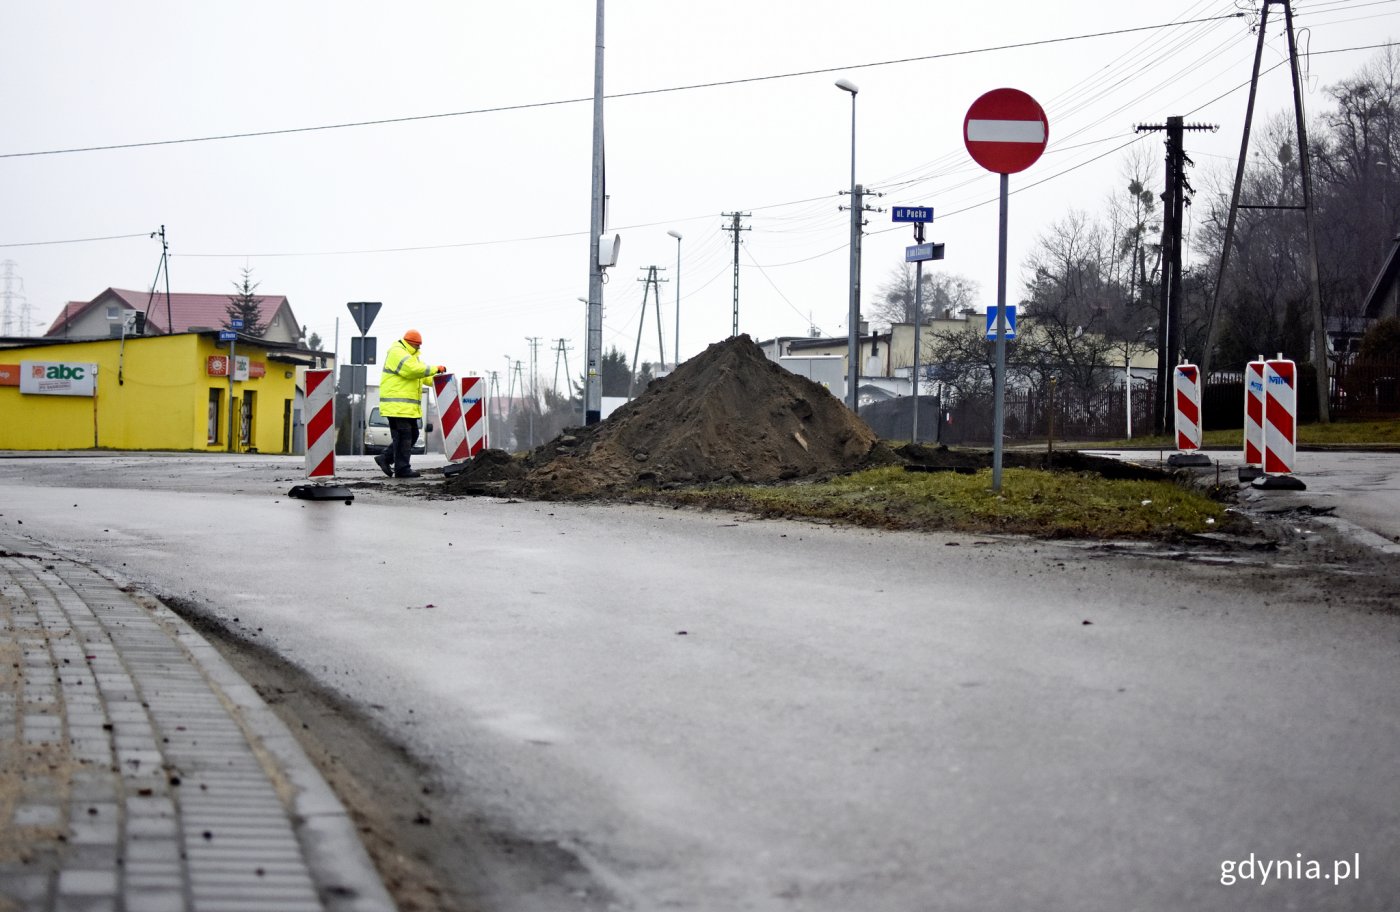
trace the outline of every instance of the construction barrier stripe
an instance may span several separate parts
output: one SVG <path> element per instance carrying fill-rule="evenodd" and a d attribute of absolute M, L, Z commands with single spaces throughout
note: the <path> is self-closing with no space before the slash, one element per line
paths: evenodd
<path fill-rule="evenodd" d="M 306 457 L 306 474 L 309 479 L 334 476 L 334 446 L 335 442 L 334 421 L 334 388 L 331 370 L 309 370 L 305 372 L 307 393 L 305 425 L 307 432 Z"/>
<path fill-rule="evenodd" d="M 444 453 L 449 461 L 458 461 L 466 458 L 470 455 L 466 437 L 466 430 L 463 421 L 460 401 L 456 393 L 457 385 L 456 378 L 450 372 L 434 375 L 433 380 L 440 426 L 442 430 Z"/>
<path fill-rule="evenodd" d="M 1188 392 L 1184 391 L 1178 391 L 1177 398 L 1177 408 L 1192 426 L 1199 425 L 1199 411 L 1195 403 L 1189 397 Z"/>
<path fill-rule="evenodd" d="M 1193 451 L 1199 449 L 1201 444 L 1201 422 L 1200 391 L 1198 381 L 1198 370 L 1195 365 L 1181 364 L 1174 370 L 1175 402 L 1175 425 L 1178 450 Z"/>
<path fill-rule="evenodd" d="M 1263 360 L 1246 364 L 1245 382 L 1244 463 L 1249 466 L 1262 466 L 1263 453 L 1264 374 L 1265 364 Z"/>
<path fill-rule="evenodd" d="M 1269 399 L 1274 408 L 1268 408 L 1266 417 L 1269 426 L 1273 428 L 1289 442 L 1294 442 L 1296 399 L 1293 388 L 1292 364 L 1281 370 L 1270 364 L 1274 377 L 1270 378 L 1271 385 Z"/>
<path fill-rule="evenodd" d="M 1296 406 L 1295 365 L 1293 361 L 1279 359 L 1265 362 L 1264 445 L 1263 469 L 1266 474 L 1292 474 L 1296 459 Z"/>
<path fill-rule="evenodd" d="M 484 403 L 481 393 L 484 386 L 482 378 L 466 376 L 461 379 L 461 398 L 464 408 L 464 416 L 470 455 L 474 456 L 482 451 L 486 445 L 484 415 Z"/>

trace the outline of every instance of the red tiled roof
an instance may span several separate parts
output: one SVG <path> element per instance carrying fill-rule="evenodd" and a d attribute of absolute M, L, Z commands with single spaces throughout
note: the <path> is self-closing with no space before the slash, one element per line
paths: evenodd
<path fill-rule="evenodd" d="M 170 293 L 168 309 L 165 293 L 140 292 L 113 288 L 108 288 L 90 302 L 69 302 L 47 331 L 46 336 L 62 335 L 66 323 L 90 307 L 112 299 L 130 309 L 147 313 L 148 325 L 156 332 L 164 334 L 171 332 L 170 325 L 173 321 L 174 332 L 186 332 L 196 328 L 212 329 L 223 328 L 228 318 L 227 311 L 233 294 Z M 287 302 L 287 297 L 279 295 L 256 295 L 260 323 L 267 325 Z"/>

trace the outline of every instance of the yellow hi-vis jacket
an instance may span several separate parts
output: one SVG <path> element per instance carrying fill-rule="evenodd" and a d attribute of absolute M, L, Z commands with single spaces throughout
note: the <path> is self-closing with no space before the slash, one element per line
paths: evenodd
<path fill-rule="evenodd" d="M 422 418 L 421 400 L 422 388 L 428 385 L 428 378 L 433 375 L 434 369 L 422 362 L 415 351 L 401 338 L 391 346 L 385 356 L 379 389 L 380 397 L 380 413 L 385 417 Z"/>

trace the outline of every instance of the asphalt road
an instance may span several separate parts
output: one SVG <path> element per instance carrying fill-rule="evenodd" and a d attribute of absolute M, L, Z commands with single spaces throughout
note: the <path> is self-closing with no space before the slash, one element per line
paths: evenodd
<path fill-rule="evenodd" d="M 1335 451 L 1314 449 L 1298 452 L 1295 465 L 1296 478 L 1304 483 L 1304 490 L 1255 490 L 1252 486 L 1242 489 L 1242 501 L 1247 508 L 1256 512 L 1303 511 L 1332 515 L 1336 522 L 1325 522 L 1357 542 L 1386 553 L 1400 554 L 1400 547 L 1393 547 L 1400 539 L 1400 452 L 1393 449 L 1372 451 Z M 1216 450 L 1203 451 L 1213 462 L 1221 479 L 1227 483 L 1236 480 L 1244 459 L 1239 449 Z M 1097 455 L 1105 455 L 1151 465 L 1162 464 L 1172 451 L 1097 451 Z M 1198 470 L 1209 482 L 1213 469 Z"/>
<path fill-rule="evenodd" d="M 402 496 L 367 461 L 342 461 L 342 474 L 358 484 L 354 506 L 288 499 L 301 465 L 283 458 L 97 456 L 59 459 L 0 459 L 0 522 L 238 626 L 363 707 L 430 766 L 447 814 L 484 821 L 495 831 L 559 849 L 558 862 L 587 872 L 589 895 L 494 895 L 498 909 L 599 907 L 694 910 L 1170 910 L 1387 909 L 1400 892 L 1400 698 L 1395 690 L 1400 594 L 1393 556 L 1359 549 L 1304 513 L 1289 515 L 1280 549 L 1104 547 L 1001 538 L 887 533 L 638 506 L 587 506 Z M 1260 877 L 1262 861 L 1315 861 L 1327 879 Z M 1340 863 L 1360 858 L 1357 877 L 1334 881 Z M 1254 857 L 1250 880 L 1229 864 Z"/>

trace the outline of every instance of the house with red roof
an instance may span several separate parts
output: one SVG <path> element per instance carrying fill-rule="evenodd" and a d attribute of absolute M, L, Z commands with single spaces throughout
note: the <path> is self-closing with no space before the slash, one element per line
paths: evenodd
<path fill-rule="evenodd" d="M 45 333 L 45 338 L 81 340 L 121 337 L 123 325 L 131 313 L 145 313 L 145 336 L 227 329 L 229 307 L 235 295 L 229 294 L 142 292 L 112 288 L 108 288 L 92 300 L 68 302 Z M 294 344 L 301 341 L 301 327 L 284 295 L 256 295 L 260 323 L 267 328 L 261 338 L 269 342 Z"/>

